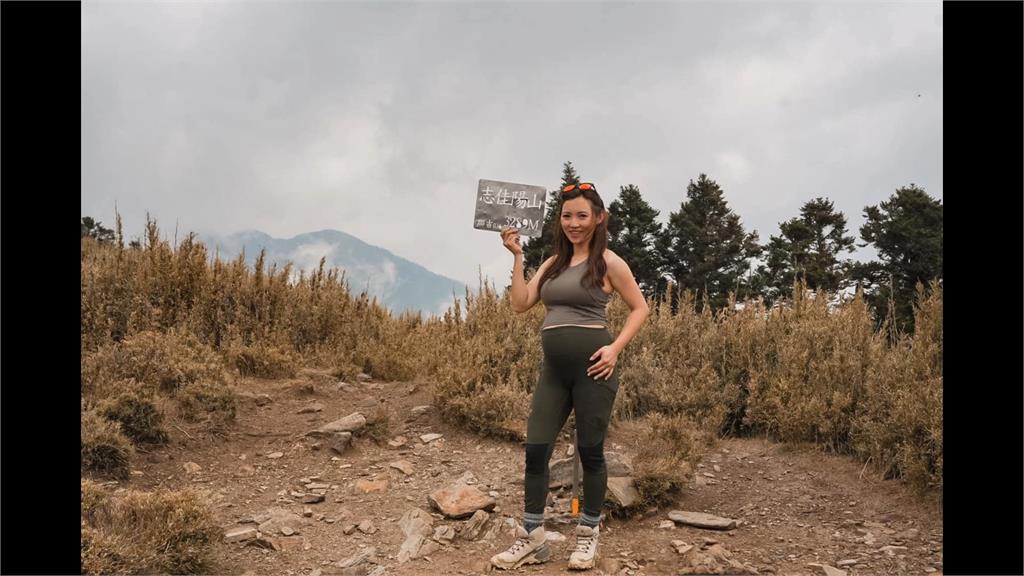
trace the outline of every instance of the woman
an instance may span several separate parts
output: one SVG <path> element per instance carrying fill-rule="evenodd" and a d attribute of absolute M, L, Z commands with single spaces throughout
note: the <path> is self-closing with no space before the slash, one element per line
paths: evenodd
<path fill-rule="evenodd" d="M 547 561 L 550 556 L 543 525 L 549 478 L 548 464 L 557 436 L 571 411 L 576 413 L 577 443 L 583 470 L 583 494 L 582 515 L 576 531 L 576 546 L 569 560 L 569 569 L 589 569 L 595 565 L 601 511 L 605 496 L 607 480 L 603 446 L 618 384 L 615 368 L 620 352 L 640 329 L 650 310 L 626 262 L 607 248 L 607 210 L 592 183 L 569 184 L 561 190 L 560 228 L 554 240 L 554 255 L 545 261 L 528 284 L 524 281 L 523 256 L 518 231 L 507 227 L 500 232 L 504 246 L 514 254 L 511 293 L 512 309 L 521 314 L 542 300 L 547 310 L 541 332 L 544 359 L 527 426 L 524 517 L 512 547 L 490 559 L 495 567 L 506 569 Z M 613 340 L 607 328 L 606 305 L 613 291 L 618 292 L 631 311 L 620 334 Z"/>

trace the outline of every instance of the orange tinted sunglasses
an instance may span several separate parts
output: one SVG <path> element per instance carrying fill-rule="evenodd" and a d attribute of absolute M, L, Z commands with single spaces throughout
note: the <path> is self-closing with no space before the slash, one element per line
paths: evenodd
<path fill-rule="evenodd" d="M 591 183 L 581 183 L 577 184 L 568 184 L 562 188 L 562 194 L 565 195 L 570 193 L 577 188 L 582 191 L 585 190 L 597 191 L 596 190 L 595 186 Z"/>

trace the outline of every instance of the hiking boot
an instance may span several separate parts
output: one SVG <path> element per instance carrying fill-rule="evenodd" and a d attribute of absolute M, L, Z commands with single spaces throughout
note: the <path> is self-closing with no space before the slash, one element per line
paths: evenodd
<path fill-rule="evenodd" d="M 509 549 L 492 557 L 490 562 L 499 569 L 514 569 L 526 564 L 539 564 L 550 559 L 551 551 L 546 541 L 544 526 L 539 526 L 529 533 L 521 526 L 516 526 L 516 540 Z"/>
<path fill-rule="evenodd" d="M 599 531 L 598 527 L 590 527 L 582 525 L 578 525 L 576 529 L 576 547 L 570 557 L 568 567 L 569 569 L 582 570 L 593 568 L 596 562 Z"/>

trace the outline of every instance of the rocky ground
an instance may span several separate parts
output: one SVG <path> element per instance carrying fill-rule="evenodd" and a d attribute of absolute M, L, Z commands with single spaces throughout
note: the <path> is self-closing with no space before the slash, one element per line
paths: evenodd
<path fill-rule="evenodd" d="M 190 486 L 208 492 L 227 537 L 214 549 L 213 574 L 288 576 L 478 574 L 489 571 L 488 558 L 511 544 L 511 522 L 521 514 L 523 453 L 519 443 L 482 438 L 443 424 L 431 406 L 427 386 L 409 382 L 339 382 L 324 371 L 310 369 L 291 380 L 244 379 L 238 387 L 246 391 L 235 426 L 220 435 L 177 421 L 169 422 L 170 444 L 139 455 L 127 487 L 145 490 Z M 602 527 L 599 564 L 592 574 L 811 574 L 831 576 L 873 574 L 940 575 L 942 571 L 942 523 L 940 494 L 917 499 L 899 482 L 881 480 L 853 459 L 825 454 L 811 447 L 793 447 L 755 438 L 721 440 L 708 452 L 691 487 L 674 504 L 628 520 L 607 518 Z M 523 567 L 517 573 L 563 574 L 573 541 L 566 490 L 555 490 L 548 524 L 554 556 L 548 564 Z M 357 413 L 370 417 L 383 405 L 392 413 L 385 441 L 378 444 L 367 437 Z M 606 445 L 610 457 L 628 473 L 630 440 L 613 427 Z M 720 516 L 731 529 L 700 528 L 669 519 L 687 520 L 674 512 L 694 512 Z M 567 456 L 568 442 L 557 447 L 553 461 Z M 628 481 L 621 480 L 620 498 L 628 498 Z M 552 482 L 563 476 L 555 469 Z"/>

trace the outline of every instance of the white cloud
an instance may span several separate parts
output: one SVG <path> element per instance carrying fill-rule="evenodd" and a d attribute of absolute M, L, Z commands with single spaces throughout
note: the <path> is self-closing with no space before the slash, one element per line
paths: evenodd
<path fill-rule="evenodd" d="M 506 284 L 512 260 L 495 235 L 472 229 L 472 203 L 478 178 L 557 186 L 563 161 L 572 160 L 583 178 L 595 182 L 608 204 L 625 184 L 635 183 L 665 221 L 684 199 L 687 182 L 703 171 L 722 185 L 730 205 L 764 239 L 815 195 L 831 197 L 856 231 L 864 205 L 876 204 L 912 180 L 942 198 L 942 9 L 940 3 L 642 3 L 406 4 L 384 3 L 91 3 L 82 6 L 82 212 L 111 223 L 116 200 L 130 237 L 141 232 L 147 210 L 165 227 L 219 234 L 254 228 L 280 238 L 325 228 L 339 229 L 476 288 L 479 269 L 499 286 Z M 592 41 L 556 42 L 569 20 Z"/>

